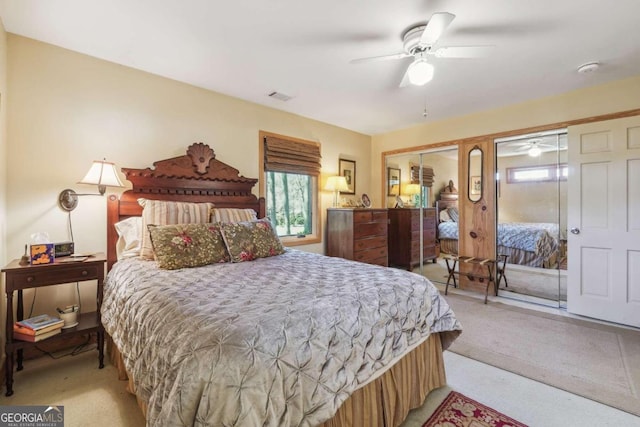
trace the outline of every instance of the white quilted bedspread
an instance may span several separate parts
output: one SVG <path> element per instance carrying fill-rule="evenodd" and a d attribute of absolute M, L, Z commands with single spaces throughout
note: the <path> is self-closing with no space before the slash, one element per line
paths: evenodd
<path fill-rule="evenodd" d="M 133 375 L 137 395 L 148 402 L 147 425 L 152 426 L 240 426 L 315 425 L 331 418 L 351 393 L 384 371 L 390 363 L 435 332 L 453 331 L 442 336 L 445 348 L 462 330 L 449 306 L 429 281 L 413 273 L 292 250 L 283 255 L 235 264 L 229 263 L 172 271 L 158 269 L 153 261 L 130 259 L 117 262 L 106 279 L 102 318 L 106 330 L 122 353 L 127 370 Z"/>

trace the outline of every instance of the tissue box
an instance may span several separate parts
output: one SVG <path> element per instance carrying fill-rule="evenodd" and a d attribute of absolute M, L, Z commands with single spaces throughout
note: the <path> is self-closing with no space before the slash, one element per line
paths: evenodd
<path fill-rule="evenodd" d="M 54 243 L 44 243 L 42 244 L 36 244 L 30 246 L 30 259 L 31 265 L 36 265 L 53 263 L 55 259 Z"/>

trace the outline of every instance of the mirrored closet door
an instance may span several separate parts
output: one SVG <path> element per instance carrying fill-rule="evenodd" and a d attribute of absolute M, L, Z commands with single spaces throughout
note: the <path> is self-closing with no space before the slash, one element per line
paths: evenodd
<path fill-rule="evenodd" d="M 497 255 L 507 255 L 504 278 L 499 285 L 499 295 L 557 307 L 566 307 L 567 284 L 567 135 L 564 129 L 495 140 L 496 146 Z"/>
<path fill-rule="evenodd" d="M 453 217 L 457 209 L 458 147 L 456 145 L 419 152 L 386 156 L 387 186 L 387 206 L 389 210 L 389 265 L 393 267 L 409 269 L 426 277 L 436 284 L 445 284 L 448 276 L 445 263 L 441 256 L 442 252 L 439 236 L 439 226 L 447 211 L 440 215 L 441 210 L 450 207 Z M 454 224 L 452 233 L 457 233 L 457 224 Z M 454 244 L 457 240 L 450 239 Z"/>

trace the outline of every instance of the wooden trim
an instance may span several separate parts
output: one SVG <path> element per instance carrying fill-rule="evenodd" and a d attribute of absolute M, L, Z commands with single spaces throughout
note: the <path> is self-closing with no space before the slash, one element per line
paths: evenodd
<path fill-rule="evenodd" d="M 391 155 L 411 153 L 428 149 L 438 148 L 451 146 L 455 145 L 459 145 L 462 140 L 451 140 L 449 141 L 441 142 L 425 145 L 410 147 L 382 152 L 383 159 Z"/>
<path fill-rule="evenodd" d="M 401 154 L 453 145 L 458 145 L 464 143 L 471 143 L 484 141 L 487 138 L 495 139 L 525 134 L 552 130 L 581 124 L 597 122 L 640 115 L 640 109 L 635 109 L 584 118 L 564 121 L 555 123 L 524 128 L 465 138 L 440 142 L 436 143 L 410 147 L 382 152 L 382 159 L 389 155 Z"/>

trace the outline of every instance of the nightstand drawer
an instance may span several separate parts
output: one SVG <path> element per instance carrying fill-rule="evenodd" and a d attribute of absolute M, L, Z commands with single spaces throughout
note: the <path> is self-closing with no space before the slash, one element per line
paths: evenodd
<path fill-rule="evenodd" d="M 34 268 L 33 271 L 13 273 L 10 278 L 13 289 L 23 289 L 33 287 L 80 281 L 98 279 L 98 266 L 94 265 L 79 265 L 72 268 L 59 269 L 42 267 Z M 101 265 L 100 267 L 105 268 Z"/>

